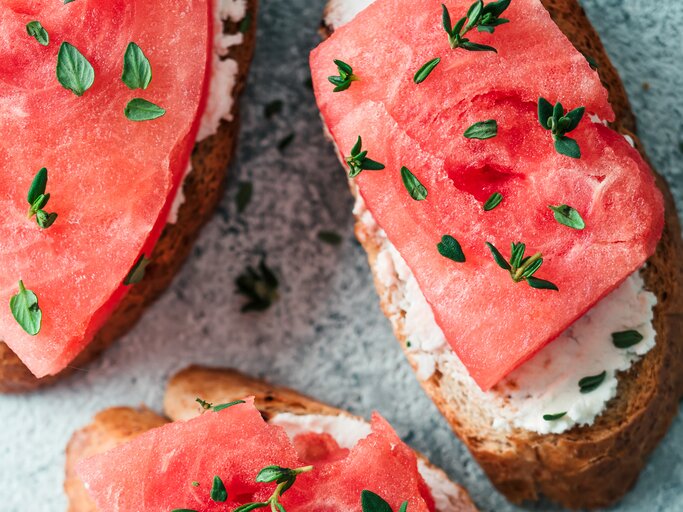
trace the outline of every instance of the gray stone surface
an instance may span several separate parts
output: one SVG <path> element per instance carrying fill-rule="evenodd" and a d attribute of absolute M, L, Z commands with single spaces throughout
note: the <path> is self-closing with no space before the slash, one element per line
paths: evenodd
<path fill-rule="evenodd" d="M 171 373 L 191 362 L 232 366 L 311 393 L 328 402 L 366 416 L 373 410 L 381 410 L 406 440 L 467 486 L 483 511 L 516 511 L 495 492 L 420 389 L 378 307 L 364 253 L 352 236 L 351 199 L 331 147 L 324 141 L 313 97 L 308 85 L 307 53 L 318 41 L 316 30 L 324 0 L 264 0 L 259 23 L 259 44 L 248 91 L 244 99 L 241 143 L 221 210 L 202 235 L 192 257 L 169 292 L 150 310 L 141 323 L 99 361 L 57 387 L 24 397 L 0 397 L 0 510 L 4 512 L 54 512 L 66 509 L 61 485 L 64 447 L 73 430 L 89 421 L 94 413 L 106 406 L 147 404 L 159 410 L 164 384 Z M 625 81 L 640 122 L 640 132 L 656 167 L 668 177 L 683 207 L 683 101 L 682 43 L 683 3 L 678 0 L 584 0 L 585 5 Z M 642 475 L 637 487 L 617 508 L 623 511 L 683 511 L 683 421 L 679 418 Z M 233 279 L 249 264 L 257 263 L 263 251 L 282 280 L 282 297 L 275 307 L 262 314 L 240 314 L 241 298 L 234 293 Z M 254 199 L 243 215 L 237 215 L 234 198 L 239 180 L 254 182 Z M 317 241 L 319 230 L 333 230 L 343 235 L 343 244 L 336 248 Z M 263 106 L 274 100 L 284 101 L 283 113 L 265 119 Z M 293 132 L 295 139 L 281 152 L 277 143 Z"/>

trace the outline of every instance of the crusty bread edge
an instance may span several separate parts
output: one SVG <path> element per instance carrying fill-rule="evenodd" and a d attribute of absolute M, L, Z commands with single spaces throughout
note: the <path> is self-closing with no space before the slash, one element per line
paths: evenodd
<path fill-rule="evenodd" d="M 176 224 L 167 224 L 151 255 L 151 263 L 146 269 L 144 280 L 132 288 L 93 340 L 64 371 L 52 376 L 37 379 L 4 342 L 0 342 L 0 393 L 19 393 L 28 392 L 54 383 L 61 378 L 77 371 L 94 359 L 116 340 L 128 332 L 138 321 L 146 309 L 166 290 L 189 255 L 202 227 L 209 221 L 223 194 L 226 176 L 226 169 L 234 153 L 239 131 L 239 104 L 237 100 L 244 89 L 255 45 L 258 0 L 247 0 L 247 15 L 250 21 L 250 27 L 244 34 L 243 43 L 230 48 L 229 57 L 238 63 L 238 73 L 232 95 L 235 100 L 232 120 L 222 120 L 217 133 L 195 145 L 192 156 L 192 171 L 185 179 L 183 185 L 184 202 L 180 207 Z M 238 33 L 240 24 L 230 21 L 226 27 L 226 33 Z"/>
<path fill-rule="evenodd" d="M 658 339 L 657 346 L 627 374 L 620 377 L 618 396 L 593 426 L 573 429 L 561 435 L 543 435 L 517 430 L 492 442 L 487 432 L 459 411 L 456 399 L 465 399 L 452 394 L 455 387 L 448 376 L 438 371 L 429 379 L 420 383 L 496 487 L 511 501 L 519 503 L 544 496 L 569 508 L 595 508 L 609 505 L 620 499 L 634 484 L 649 455 L 663 437 L 678 411 L 678 402 L 683 392 L 683 377 L 678 369 L 683 365 L 683 273 L 676 263 L 683 255 L 680 224 L 673 199 L 664 178 L 656 174 L 656 181 L 665 198 L 666 224 L 661 242 L 643 274 L 647 288 L 656 293 L 658 300 L 654 321 Z M 635 134 L 636 124 L 624 87 L 595 30 L 576 0 L 541 0 L 559 27 L 579 50 L 597 63 L 601 79 L 607 89 L 617 120 L 611 127 L 632 137 L 642 155 L 647 159 L 641 143 Z M 375 261 L 383 243 L 357 216 L 355 233 L 367 253 L 383 311 L 391 321 L 396 336 L 414 370 L 418 367 L 414 354 L 407 349 L 404 316 L 394 314 L 399 307 L 391 301 L 397 290 L 387 288 L 376 274 Z M 329 35 L 333 29 L 322 23 L 322 35 Z"/>
<path fill-rule="evenodd" d="M 256 406 L 267 421 L 280 413 L 286 412 L 298 415 L 314 414 L 319 415 L 340 415 L 353 416 L 346 412 L 327 405 L 285 387 L 273 386 L 262 380 L 247 376 L 235 370 L 191 366 L 179 372 L 169 381 L 164 398 L 164 409 L 168 419 L 143 408 L 112 408 L 98 413 L 90 424 L 74 433 L 66 448 L 65 481 L 64 486 L 69 502 L 68 512 L 98 512 L 75 471 L 76 464 L 84 458 L 103 452 L 125 442 L 146 431 L 172 421 L 188 420 L 202 413 L 194 398 L 199 397 L 212 403 L 224 403 L 254 395 Z M 453 504 L 453 510 L 464 512 L 476 512 L 476 508 L 465 490 L 460 488 L 459 501 Z M 428 462 L 422 455 L 418 454 L 433 471 L 438 471 L 446 478 L 446 474 Z"/>

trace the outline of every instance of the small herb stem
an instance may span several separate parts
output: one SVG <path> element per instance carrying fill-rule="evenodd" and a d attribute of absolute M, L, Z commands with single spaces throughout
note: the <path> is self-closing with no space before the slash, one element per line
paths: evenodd
<path fill-rule="evenodd" d="M 308 466 L 302 467 L 294 470 L 295 473 L 297 474 L 301 474 L 309 472 L 313 470 L 314 468 L 313 464 Z"/>
<path fill-rule="evenodd" d="M 522 266 L 517 269 L 513 276 L 513 280 L 518 283 L 522 278 L 522 276 L 526 270 L 528 268 L 537 261 L 542 258 L 542 254 L 539 252 L 530 257 Z"/>

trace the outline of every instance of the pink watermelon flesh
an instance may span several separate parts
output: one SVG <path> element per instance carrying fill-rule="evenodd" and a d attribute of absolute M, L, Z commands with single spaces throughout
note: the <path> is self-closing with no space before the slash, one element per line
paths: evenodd
<path fill-rule="evenodd" d="M 282 498 L 281 502 L 288 511 L 309 510 L 318 512 L 346 510 L 360 510 L 360 493 L 365 488 L 380 494 L 396 510 L 405 499 L 409 501 L 409 510 L 419 512 L 434 511 L 433 498 L 418 473 L 415 454 L 399 439 L 389 425 L 377 415 L 373 420 L 373 433 L 340 459 L 338 445 L 322 434 L 306 434 L 297 437 L 296 449 L 282 428 L 266 424 L 250 398 L 245 404 L 237 405 L 219 412 L 208 412 L 188 422 L 175 422 L 148 432 L 126 444 L 80 462 L 77 471 L 101 512 L 162 512 L 182 508 L 205 512 L 224 512 L 250 502 L 268 500 L 276 485 L 256 483 L 254 478 L 263 467 L 274 464 L 295 469 L 313 461 L 300 459 L 296 450 L 305 454 L 317 449 L 318 458 L 313 471 L 299 476 L 296 483 Z M 212 502 L 209 492 L 215 475 L 222 479 L 228 492 L 228 501 L 221 503 Z M 332 456 L 329 461 L 320 449 L 323 444 Z M 199 482 L 199 487 L 192 486 L 193 481 Z"/>
<path fill-rule="evenodd" d="M 143 252 L 149 255 L 164 226 L 172 198 L 183 176 L 195 138 L 205 90 L 211 32 L 209 2 L 198 0 L 189 3 L 166 0 L 107 1 L 81 0 L 66 5 L 58 1 L 12 1 L 0 6 L 0 127 L 0 185 L 4 191 L 0 203 L 5 218 L 0 231 L 0 254 L 2 269 L 0 288 L 0 330 L 2 338 L 38 378 L 61 371 L 84 348 L 127 291 L 122 282 Z M 80 97 L 62 87 L 56 77 L 57 53 L 63 40 L 73 44 L 93 65 L 96 75 L 93 87 Z M 18 290 L 19 278 L 37 295 L 43 315 L 42 331 L 34 338 L 26 334 L 13 318 L 7 303 Z M 60 215 L 54 226 L 42 231 L 33 219 L 27 219 L 27 194 L 33 177 L 42 166 L 49 171 L 47 191 L 52 195 L 46 210 Z M 148 89 L 132 91 L 121 80 L 124 53 L 130 41 L 138 43 L 151 62 L 153 79 Z M 142 97 L 167 109 L 166 115 L 158 120 L 136 123 L 123 116 L 126 103 L 134 97 Z M 50 45 L 44 48 L 26 33 L 26 23 L 39 19 L 50 35 Z"/>
<path fill-rule="evenodd" d="M 412 270 L 449 343 L 482 389 L 487 390 L 546 345 L 639 267 L 653 253 L 663 228 L 663 200 L 648 166 L 622 136 L 586 117 L 570 136 L 578 140 L 583 156 L 579 161 L 556 153 L 551 136 L 538 122 L 536 101 L 540 95 L 571 108 L 582 106 L 603 119 L 614 118 L 598 76 L 563 35 L 537 0 L 515 0 L 504 14 L 512 22 L 497 28 L 494 34 L 472 32 L 472 41 L 495 46 L 499 54 L 451 50 L 441 23 L 441 2 L 430 0 L 378 0 L 311 53 L 311 65 L 316 95 L 326 125 L 345 158 L 360 134 L 369 157 L 386 165 L 385 171 L 364 171 L 355 181 L 369 211 Z M 485 242 L 491 242 L 509 259 L 511 242 L 526 242 L 528 255 L 541 251 L 545 262 L 535 277 L 555 282 L 560 292 L 538 290 L 512 280 L 509 274 L 495 264 Z M 568 204 L 580 212 L 588 227 L 581 232 L 556 223 L 548 205 Z M 326 77 L 337 74 L 334 58 L 347 62 L 361 79 L 344 92 L 334 93 Z M 443 235 L 453 235 L 461 244 L 468 262 L 456 263 L 441 256 L 436 248 Z M 496 118 L 499 128 L 495 139 L 469 140 L 462 135 L 472 123 Z M 406 165 L 429 191 L 426 201 L 414 201 L 406 191 L 399 173 Z M 438 56 L 443 59 L 423 84 L 413 84 L 413 74 L 427 61 Z M 493 211 L 485 212 L 481 206 L 493 192 L 502 192 L 505 201 Z M 445 2 L 455 20 L 466 13 L 470 1 Z"/>

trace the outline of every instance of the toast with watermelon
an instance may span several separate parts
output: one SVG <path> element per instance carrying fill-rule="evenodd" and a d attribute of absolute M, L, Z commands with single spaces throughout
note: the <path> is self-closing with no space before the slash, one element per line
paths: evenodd
<path fill-rule="evenodd" d="M 418 455 L 417 466 L 415 457 L 378 416 L 373 421 L 374 435 L 368 422 L 287 389 L 273 386 L 231 370 L 190 367 L 172 378 L 167 389 L 164 402 L 166 418 L 146 409 L 114 408 L 99 413 L 91 424 L 75 433 L 67 448 L 65 489 L 69 499 L 69 512 L 90 512 L 116 510 L 165 511 L 177 506 L 204 512 L 212 510 L 231 510 L 248 499 L 235 493 L 250 494 L 249 500 L 264 493 L 253 480 L 260 466 L 277 463 L 295 465 L 285 452 L 296 451 L 303 464 L 309 463 L 315 466 L 311 474 L 329 472 L 325 466 L 336 458 L 344 459 L 343 471 L 335 475 L 323 497 L 319 495 L 320 481 L 294 482 L 289 503 L 286 494 L 282 501 L 287 510 L 361 510 L 360 488 L 374 490 L 398 509 L 398 502 L 411 498 L 408 510 L 469 511 L 476 510 L 465 490 L 450 481 L 443 472 Z M 201 449 L 221 448 L 223 454 L 231 449 L 221 439 L 221 429 L 231 429 L 231 435 L 243 448 L 237 461 L 229 455 L 220 467 L 209 467 L 210 478 L 219 473 L 228 493 L 228 502 L 213 503 L 209 497 L 212 482 L 202 480 L 200 473 L 211 457 L 202 454 Z M 149 476 L 157 472 L 152 460 L 144 457 L 148 443 L 155 443 L 155 451 L 167 464 L 159 497 L 151 493 L 145 495 L 145 502 L 126 502 L 126 485 L 122 474 L 130 474 L 137 489 L 154 487 Z M 411 466 L 414 478 L 417 467 L 430 491 L 420 490 L 421 477 L 417 476 L 416 497 L 424 495 L 426 499 L 413 499 L 409 495 L 394 501 L 397 484 L 408 490 L 406 466 Z M 252 405 L 238 404 L 245 410 L 207 411 L 208 404 L 232 403 L 250 395 L 259 413 L 254 417 Z M 114 468 L 132 449 L 136 454 L 135 459 L 146 465 L 147 474 L 136 474 L 137 462 L 118 473 Z M 374 458 L 374 469 L 363 474 L 352 474 L 360 468 L 353 461 L 360 455 Z M 184 466 L 184 441 L 202 434 L 197 445 L 188 449 L 195 457 L 189 467 Z M 175 447 L 165 446 L 164 436 L 172 430 L 157 428 L 175 421 Z M 364 445 L 365 454 L 354 453 L 356 443 L 368 435 L 375 436 L 372 446 Z M 379 452 L 384 442 L 383 436 L 399 444 L 386 453 Z M 119 490 L 114 494 L 106 494 L 101 476 Z M 310 496 L 302 496 L 299 485 L 307 485 L 316 491 Z M 342 493 L 353 495 L 349 504 L 337 501 Z M 105 508 L 97 509 L 91 495 L 107 504 Z M 166 457 L 165 448 L 173 449 L 174 458 Z M 247 471 L 246 483 L 240 483 L 242 471 Z M 393 483 L 385 479 L 390 474 L 396 477 Z M 87 492 L 78 473 L 89 485 Z M 266 486 L 268 497 L 275 486 Z M 136 438 L 138 444 L 123 446 Z M 164 500 L 169 493 L 173 495 L 170 502 Z M 198 396 L 203 400 L 203 407 L 198 404 Z M 181 467 L 193 472 L 183 474 Z M 293 448 L 286 436 L 293 438 Z"/>
<path fill-rule="evenodd" d="M 189 253 L 201 227 L 208 221 L 222 195 L 226 169 L 234 150 L 239 124 L 238 98 L 243 89 L 254 48 L 257 0 L 195 0 L 187 5 L 159 0 L 152 2 L 55 2 L 37 8 L 17 2 L 0 7 L 0 26 L 4 39 L 0 69 L 6 86 L 0 94 L 3 133 L 7 142 L 0 145 L 0 162 L 8 177 L 3 209 L 13 213 L 5 224 L 3 274 L 0 322 L 0 392 L 26 392 L 44 385 L 90 361 L 133 326 L 147 308 L 168 286 Z M 50 205 L 29 205 L 35 216 L 26 218 L 26 197 L 33 178 L 36 183 L 41 168 L 47 169 L 41 191 L 51 195 Z M 28 257 L 22 247 L 40 251 L 41 257 Z M 50 212 L 58 214 L 51 225 L 45 221 Z M 78 200 L 98 193 L 99 201 Z M 24 299 L 36 296 L 37 305 Z"/>
<path fill-rule="evenodd" d="M 593 508 L 613 504 L 633 486 L 647 459 L 677 414 L 683 379 L 677 370 L 683 362 L 683 288 L 681 231 L 673 200 L 664 180 L 652 170 L 635 131 L 635 120 L 622 84 L 589 20 L 576 0 L 519 0 L 495 2 L 378 0 L 330 0 L 321 26 L 325 42 L 310 55 L 315 92 L 327 129 L 351 178 L 357 237 L 366 250 L 383 309 L 421 383 L 494 484 L 510 500 L 518 503 L 544 496 L 569 508 Z"/>

